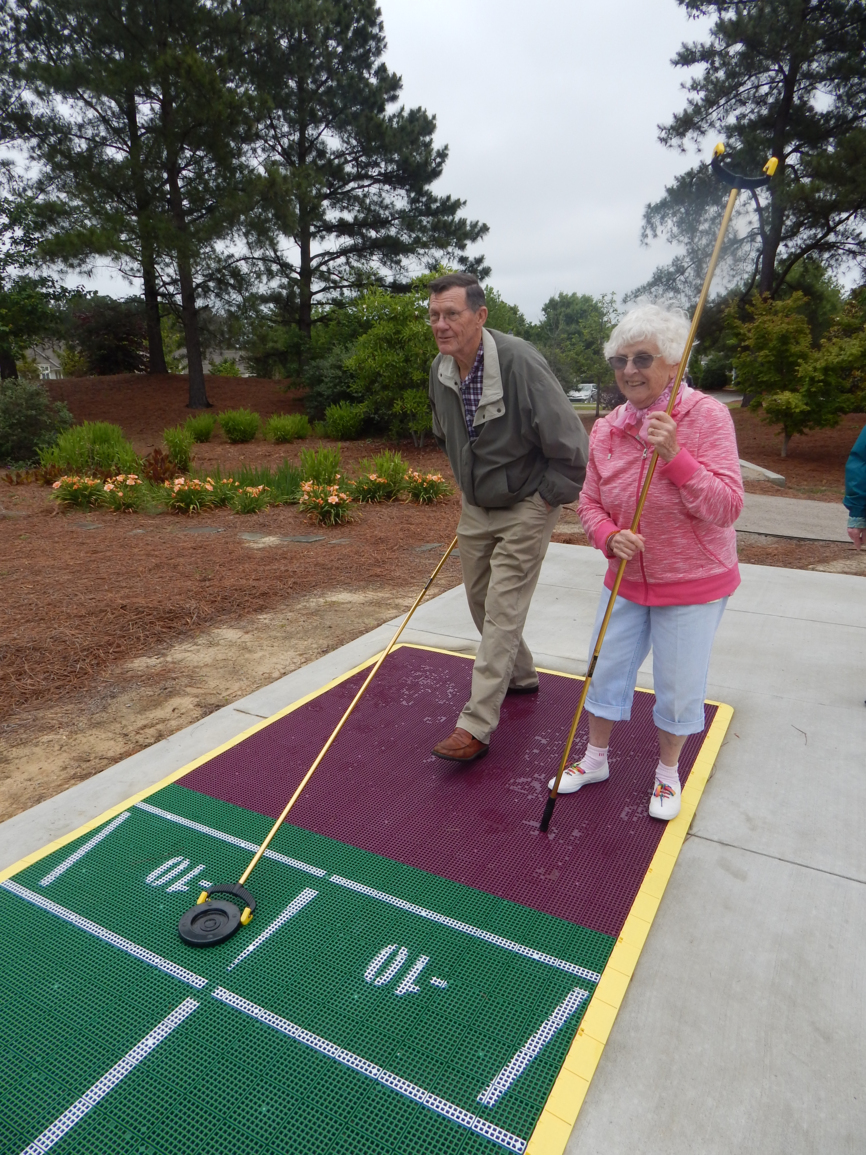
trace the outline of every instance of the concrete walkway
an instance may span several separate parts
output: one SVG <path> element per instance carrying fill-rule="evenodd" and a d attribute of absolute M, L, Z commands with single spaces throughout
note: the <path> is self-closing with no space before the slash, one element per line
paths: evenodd
<path fill-rule="evenodd" d="M 842 504 L 804 500 L 760 494 L 745 493 L 744 509 L 736 524 L 737 531 L 808 540 L 850 542 L 846 531 L 848 512 Z"/>
<path fill-rule="evenodd" d="M 866 584 L 861 577 L 743 566 L 743 585 L 730 602 L 715 647 L 707 696 L 730 703 L 737 711 L 567 1148 L 569 1155 L 815 1155 L 861 1155 L 866 1126 L 866 1037 L 863 1027 L 866 998 L 866 773 Z M 61 795 L 0 826 L 1 865 L 7 864 L 155 781 L 381 649 L 394 630 L 389 624 Z M 549 552 L 527 626 L 527 639 L 541 666 L 581 673 L 605 563 L 594 550 L 554 544 Z M 477 640 L 460 588 L 422 606 L 406 639 L 472 653 Z M 652 687 L 651 663 L 641 671 L 640 685 Z"/>

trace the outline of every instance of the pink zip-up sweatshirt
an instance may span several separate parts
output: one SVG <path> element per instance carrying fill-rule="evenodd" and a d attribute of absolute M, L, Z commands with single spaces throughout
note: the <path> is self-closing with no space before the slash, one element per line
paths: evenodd
<path fill-rule="evenodd" d="M 715 399 L 695 391 L 679 400 L 672 415 L 677 424 L 678 454 L 668 463 L 659 460 L 638 530 L 645 538 L 645 551 L 627 564 L 619 593 L 628 600 L 644 605 L 703 604 L 729 595 L 740 585 L 734 524 L 743 507 L 744 493 L 734 427 L 728 409 Z M 608 416 L 595 422 L 590 439 L 590 457 L 577 511 L 590 543 L 610 556 L 605 544 L 610 534 L 630 527 L 652 450 L 637 437 L 633 424 L 619 430 Z M 611 589 L 620 559 L 611 558 L 604 586 Z"/>

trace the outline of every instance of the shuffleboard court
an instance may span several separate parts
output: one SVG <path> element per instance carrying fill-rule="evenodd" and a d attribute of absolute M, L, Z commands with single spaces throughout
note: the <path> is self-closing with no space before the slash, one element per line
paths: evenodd
<path fill-rule="evenodd" d="M 686 781 L 682 816 L 666 826 L 647 817 L 654 762 L 650 693 L 637 692 L 633 721 L 615 730 L 610 782 L 561 799 L 548 837 L 536 829 L 581 683 L 573 677 L 544 672 L 539 695 L 507 699 L 490 755 L 467 768 L 444 763 L 429 754 L 467 695 L 472 662 L 455 655 L 403 645 L 389 659 L 248 882 L 259 903 L 252 923 L 218 947 L 194 950 L 179 939 L 177 921 L 206 885 L 237 880 L 364 676 L 356 670 L 2 877 L 0 910 L 7 932 L 0 943 L 5 988 L 0 1030 L 0 1151 L 165 1154 L 198 1152 L 463 1155 L 500 1150 L 561 1153 L 732 712 L 708 703 L 706 731 L 688 742 L 680 765 Z"/>

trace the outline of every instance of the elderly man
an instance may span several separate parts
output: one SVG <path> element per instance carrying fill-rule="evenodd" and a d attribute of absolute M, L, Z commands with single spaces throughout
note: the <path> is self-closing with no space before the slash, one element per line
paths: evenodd
<path fill-rule="evenodd" d="M 521 632 L 561 505 L 577 499 L 584 479 L 588 442 L 583 426 L 543 357 L 525 340 L 484 328 L 488 313 L 482 288 L 474 275 L 448 274 L 430 283 L 429 319 L 439 351 L 431 367 L 429 388 L 435 437 L 448 456 L 464 500 L 457 532 L 467 600 L 481 640 L 473 670 L 471 695 L 452 734 L 432 748 L 435 756 L 467 763 L 487 753 L 505 693 L 537 693 L 539 678 Z"/>

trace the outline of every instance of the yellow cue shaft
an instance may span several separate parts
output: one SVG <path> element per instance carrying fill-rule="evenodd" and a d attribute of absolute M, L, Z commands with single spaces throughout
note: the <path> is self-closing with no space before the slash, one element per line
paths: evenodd
<path fill-rule="evenodd" d="M 398 640 L 415 611 L 459 541 L 456 535 L 403 620 L 387 647 L 380 656 L 313 763 L 296 789 L 239 880 L 240 886 L 245 883 L 326 754 L 331 747 L 374 677 Z"/>

